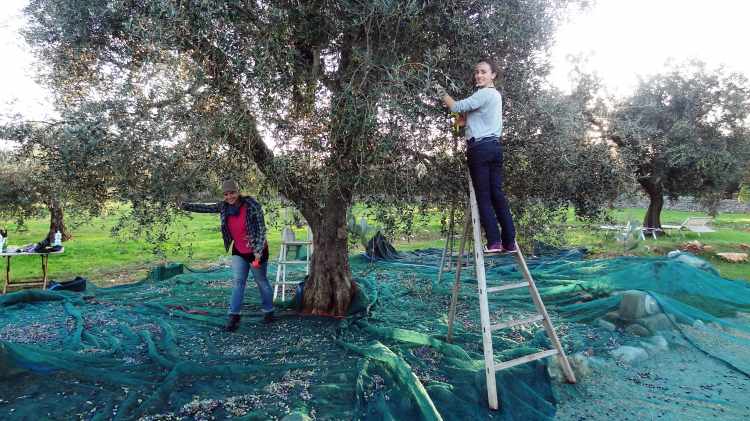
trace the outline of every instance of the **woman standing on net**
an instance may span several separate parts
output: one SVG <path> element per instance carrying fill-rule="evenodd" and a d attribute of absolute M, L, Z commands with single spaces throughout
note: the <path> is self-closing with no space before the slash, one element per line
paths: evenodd
<path fill-rule="evenodd" d="M 496 66 L 491 60 L 482 59 L 474 66 L 474 80 L 477 91 L 468 98 L 457 101 L 447 94 L 442 86 L 436 85 L 437 94 L 451 112 L 466 113 L 467 161 L 476 196 L 481 223 L 486 235 L 488 252 L 516 252 L 515 230 L 508 204 L 502 189 L 503 180 L 501 135 L 502 129 L 502 98 L 500 93 L 494 86 L 498 73 Z M 501 230 L 497 229 L 499 221 Z"/>
<path fill-rule="evenodd" d="M 266 229 L 261 205 L 252 197 L 240 195 L 239 184 L 233 180 L 225 180 L 222 185 L 224 201 L 206 204 L 196 203 L 181 203 L 180 207 L 184 210 L 192 212 L 209 213 L 220 213 L 221 231 L 225 247 L 228 252 L 231 246 L 232 256 L 233 286 L 229 304 L 229 319 L 224 329 L 229 332 L 235 331 L 239 328 L 245 289 L 249 272 L 251 272 L 259 291 L 264 317 L 262 322 L 267 323 L 274 322 L 273 293 L 267 277 L 268 255 L 268 245 L 266 241 Z"/>

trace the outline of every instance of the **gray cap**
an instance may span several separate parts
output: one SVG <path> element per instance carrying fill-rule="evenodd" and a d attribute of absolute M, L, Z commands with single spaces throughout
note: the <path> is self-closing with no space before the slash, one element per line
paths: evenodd
<path fill-rule="evenodd" d="M 239 188 L 238 184 L 235 180 L 229 179 L 225 180 L 222 184 L 222 192 L 226 192 L 230 191 L 239 192 Z"/>

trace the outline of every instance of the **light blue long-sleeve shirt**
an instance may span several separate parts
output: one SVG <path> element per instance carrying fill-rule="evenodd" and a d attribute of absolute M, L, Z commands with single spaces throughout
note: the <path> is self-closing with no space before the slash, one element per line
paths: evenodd
<path fill-rule="evenodd" d="M 478 90 L 468 98 L 456 102 L 450 109 L 452 112 L 467 113 L 466 130 L 466 137 L 478 139 L 489 136 L 495 136 L 500 137 L 502 130 L 502 98 L 500 92 L 493 87 L 486 87 Z"/>

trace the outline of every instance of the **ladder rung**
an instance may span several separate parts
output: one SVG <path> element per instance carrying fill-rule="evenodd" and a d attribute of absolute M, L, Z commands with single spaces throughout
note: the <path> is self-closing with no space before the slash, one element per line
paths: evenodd
<path fill-rule="evenodd" d="M 545 316 L 538 314 L 524 319 L 513 320 L 505 322 L 495 324 L 491 325 L 491 331 L 508 328 L 520 325 L 528 324 L 543 320 Z"/>
<path fill-rule="evenodd" d="M 494 287 L 490 287 L 486 289 L 487 293 L 496 292 L 513 289 L 525 287 L 528 287 L 528 282 L 518 282 L 520 283 L 516 283 L 499 286 Z"/>
<path fill-rule="evenodd" d="M 312 244 L 312 241 L 298 240 L 294 240 L 296 241 L 285 241 L 281 243 L 284 245 L 307 245 Z"/>
<path fill-rule="evenodd" d="M 499 252 L 501 251 L 495 251 L 491 252 L 485 249 L 483 252 L 484 255 L 494 256 L 499 255 L 514 255 L 518 252 L 516 250 L 512 251 L 505 251 Z"/>
<path fill-rule="evenodd" d="M 498 371 L 529 362 L 536 360 L 541 359 L 558 354 L 557 350 L 553 349 L 551 350 L 547 350 L 525 356 L 515 359 L 495 364 L 495 371 Z"/>
<path fill-rule="evenodd" d="M 288 260 L 284 261 L 278 261 L 278 264 L 303 264 L 310 263 L 306 260 Z"/>

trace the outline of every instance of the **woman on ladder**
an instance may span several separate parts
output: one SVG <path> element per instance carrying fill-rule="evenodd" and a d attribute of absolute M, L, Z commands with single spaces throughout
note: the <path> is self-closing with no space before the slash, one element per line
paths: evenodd
<path fill-rule="evenodd" d="M 481 224 L 484 229 L 487 240 L 487 252 L 502 252 L 511 253 L 516 251 L 515 230 L 509 207 L 502 188 L 503 180 L 501 135 L 502 129 L 502 96 L 494 85 L 498 72 L 495 63 L 488 59 L 482 59 L 474 66 L 474 80 L 477 91 L 466 99 L 456 101 L 439 85 L 434 86 L 442 102 L 453 112 L 466 113 L 467 161 L 476 196 Z M 497 229 L 499 221 L 501 230 Z"/>

